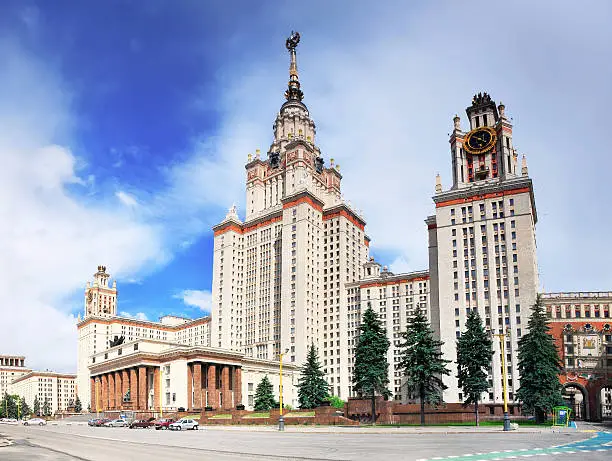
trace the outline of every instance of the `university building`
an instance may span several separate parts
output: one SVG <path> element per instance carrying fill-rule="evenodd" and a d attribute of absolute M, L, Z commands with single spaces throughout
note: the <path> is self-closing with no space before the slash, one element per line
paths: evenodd
<path fill-rule="evenodd" d="M 9 387 L 12 381 L 32 371 L 30 368 L 25 367 L 25 356 L 0 355 L 0 396 L 4 396 L 5 393 L 9 393 Z"/>
<path fill-rule="evenodd" d="M 63 412 L 73 407 L 76 400 L 76 376 L 73 374 L 67 374 L 48 371 L 31 371 L 13 380 L 9 387 L 8 393 L 12 395 L 17 395 L 24 398 L 30 409 L 34 411 L 34 402 L 36 398 L 40 404 L 40 411 L 43 411 L 45 401 L 48 402 L 50 413 L 55 414 L 59 412 Z"/>
<path fill-rule="evenodd" d="M 443 379 L 449 388 L 443 393 L 446 402 L 460 402 L 463 398 L 456 379 L 456 341 L 464 329 L 467 316 L 471 310 L 476 310 L 484 320 L 487 330 L 496 333 L 506 333 L 506 361 L 508 381 L 508 396 L 511 402 L 519 385 L 517 352 L 518 341 L 525 332 L 528 319 L 538 291 L 538 276 L 536 254 L 535 228 L 537 217 L 532 182 L 529 177 L 525 157 L 519 167 L 517 152 L 513 145 L 512 128 L 503 104 L 496 105 L 487 93 L 476 95 L 467 110 L 467 132 L 462 129 L 460 117 L 454 116 L 454 128 L 449 140 L 452 166 L 452 185 L 444 191 L 439 176 L 436 180 L 435 213 L 426 219 L 429 235 L 429 268 L 431 292 L 431 312 L 432 326 L 444 343 L 442 351 L 446 359 L 453 360 L 449 365 L 451 374 Z M 500 345 L 496 337 L 492 366 L 489 371 L 489 390 L 484 399 L 484 403 L 499 403 L 503 402 Z"/>
<path fill-rule="evenodd" d="M 172 411 L 182 407 L 191 410 L 200 410 L 206 407 L 229 409 L 241 404 L 252 410 L 256 385 L 267 375 L 278 394 L 279 372 L 278 362 L 269 360 L 246 357 L 242 353 L 210 346 L 210 317 L 189 319 L 173 316 L 162 316 L 159 323 L 117 316 L 117 282 L 111 282 L 105 266 L 99 266 L 92 283 L 88 282 L 85 289 L 84 316 L 78 318 L 77 389 L 83 408 L 90 406 L 92 411 L 121 410 L 155 411 Z M 298 405 L 294 385 L 297 381 L 296 367 L 289 364 L 284 369 L 284 396 L 287 404 Z"/>
<path fill-rule="evenodd" d="M 265 159 L 258 150 L 253 158 L 250 154 L 246 164 L 246 215 L 243 222 L 232 207 L 223 222 L 214 227 L 214 260 L 212 295 L 211 346 L 244 352 L 247 357 L 276 361 L 280 353 L 287 350 L 287 362 L 300 365 L 305 362 L 308 345 L 316 344 L 326 363 L 326 377 L 333 393 L 342 397 L 348 396 L 350 385 L 347 371 L 350 366 L 348 319 L 349 311 L 345 285 L 361 280 L 364 266 L 369 257 L 369 238 L 365 233 L 365 219 L 342 199 L 340 167 L 331 158 L 327 166 L 316 141 L 315 124 L 304 102 L 298 75 L 296 52 L 299 34 L 295 34 L 286 42 L 290 57 L 289 80 L 284 101 L 273 124 L 273 140 Z"/>

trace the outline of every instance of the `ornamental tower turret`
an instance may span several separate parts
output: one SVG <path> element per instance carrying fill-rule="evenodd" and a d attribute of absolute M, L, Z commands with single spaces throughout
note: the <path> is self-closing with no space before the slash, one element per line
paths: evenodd
<path fill-rule="evenodd" d="M 520 174 L 517 170 L 517 155 L 512 143 L 512 125 L 505 115 L 505 106 L 500 103 L 498 107 L 487 92 L 475 95 L 470 106 L 465 110 L 468 117 L 469 129 L 467 133 L 462 131 L 460 117 L 454 116 L 454 129 L 450 139 L 452 159 L 453 183 L 452 188 L 456 189 L 469 186 L 476 183 L 504 180 L 515 177 Z"/>
<path fill-rule="evenodd" d="M 97 271 L 94 275 L 94 279 L 93 283 L 87 282 L 85 293 L 85 318 L 92 315 L 107 317 L 117 316 L 117 307 L 116 303 L 117 295 L 117 289 L 116 280 L 113 281 L 112 286 L 109 286 L 110 275 L 106 271 L 106 266 L 100 265 Z"/>
<path fill-rule="evenodd" d="M 325 168 L 319 147 L 315 144 L 316 128 L 307 107 L 303 102 L 304 95 L 299 80 L 296 50 L 300 40 L 300 33 L 293 32 L 286 42 L 286 47 L 290 54 L 289 77 L 288 86 L 285 92 L 285 100 L 277 115 L 273 125 L 274 138 L 267 153 L 267 159 L 262 159 L 260 150 L 256 150 L 254 159 L 249 153 L 247 165 L 247 186 L 246 217 L 247 221 L 280 206 L 282 199 L 303 190 L 307 190 L 326 204 L 336 204 L 341 202 L 340 183 L 342 177 L 339 172 L 339 166 L 330 162 L 330 168 Z"/>

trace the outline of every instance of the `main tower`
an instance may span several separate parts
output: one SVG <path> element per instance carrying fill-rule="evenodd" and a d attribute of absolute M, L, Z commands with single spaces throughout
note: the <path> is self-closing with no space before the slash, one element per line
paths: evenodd
<path fill-rule="evenodd" d="M 535 228 L 537 217 L 532 182 L 529 177 L 525 156 L 519 169 L 517 152 L 513 145 L 512 126 L 505 113 L 505 105 L 497 105 L 486 92 L 475 95 L 466 111 L 469 127 L 467 132 L 462 131 L 460 118 L 456 115 L 450 141 L 453 182 L 449 190 L 443 190 L 439 174 L 436 178 L 434 202 L 436 207 L 435 214 L 426 219 L 429 232 L 429 248 L 432 324 L 444 343 L 442 351 L 448 359 L 456 358 L 456 341 L 465 327 L 465 321 L 470 310 L 477 310 L 484 322 L 486 329 L 494 333 L 506 333 L 506 363 L 508 374 L 508 395 L 511 402 L 519 385 L 517 349 L 519 340 L 526 331 L 528 318 L 538 290 Z M 489 371 L 489 390 L 483 397 L 483 402 L 498 403 L 503 402 L 500 344 L 495 338 L 492 367 Z M 452 374 L 444 379 L 448 389 L 443 396 L 446 402 L 459 402 L 463 397 L 457 383 L 456 366 L 452 363 Z"/>
<path fill-rule="evenodd" d="M 348 376 L 349 359 L 347 330 L 339 326 L 347 317 L 347 302 L 343 285 L 361 279 L 364 264 L 368 259 L 368 239 L 364 232 L 365 220 L 343 200 L 341 194 L 341 173 L 332 158 L 327 168 L 316 140 L 315 124 L 303 100 L 304 94 L 299 83 L 296 50 L 301 37 L 294 32 L 285 42 L 290 56 L 289 79 L 283 103 L 273 125 L 273 140 L 264 159 L 258 149 L 254 157 L 249 154 L 246 166 L 246 214 L 244 222 L 239 218 L 235 206 L 230 209 L 225 219 L 214 228 L 211 346 L 243 351 L 247 356 L 275 360 L 287 350 L 285 360 L 303 364 L 309 344 L 318 345 L 327 379 L 336 395 L 348 396 L 349 385 Z"/>

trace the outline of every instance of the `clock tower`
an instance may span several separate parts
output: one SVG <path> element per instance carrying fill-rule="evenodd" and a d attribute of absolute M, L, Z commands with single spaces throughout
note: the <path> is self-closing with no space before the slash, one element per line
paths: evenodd
<path fill-rule="evenodd" d="M 487 330 L 493 333 L 507 333 L 505 347 L 508 382 L 508 396 L 511 403 L 519 386 L 517 350 L 519 338 L 526 333 L 528 320 L 538 289 L 535 229 L 537 218 L 532 181 L 529 177 L 525 158 L 517 170 L 517 153 L 512 141 L 512 126 L 506 116 L 504 104 L 496 105 L 488 93 L 479 93 L 473 97 L 471 105 L 466 109 L 469 126 L 466 133 L 462 130 L 460 117 L 454 116 L 454 129 L 449 139 L 452 165 L 452 185 L 445 191 L 440 178 L 436 178 L 435 197 L 435 214 L 426 219 L 429 236 L 429 247 L 432 326 L 444 343 L 442 350 L 445 357 L 456 357 L 456 341 L 465 329 L 466 318 L 471 310 L 477 310 Z M 494 356 L 488 377 L 489 390 L 481 395 L 484 403 L 503 403 L 500 345 L 497 338 L 494 343 Z M 459 402 L 465 400 L 457 381 L 455 364 L 451 362 L 451 375 L 444 378 L 447 386 L 444 396 L 445 402 Z"/>
<path fill-rule="evenodd" d="M 106 271 L 106 266 L 99 265 L 97 271 L 94 275 L 94 279 L 93 284 L 87 283 L 85 291 L 85 318 L 92 315 L 104 317 L 113 317 L 117 315 L 117 307 L 116 303 L 117 297 L 117 291 L 116 280 L 113 281 L 112 286 L 109 286 L 110 275 Z"/>

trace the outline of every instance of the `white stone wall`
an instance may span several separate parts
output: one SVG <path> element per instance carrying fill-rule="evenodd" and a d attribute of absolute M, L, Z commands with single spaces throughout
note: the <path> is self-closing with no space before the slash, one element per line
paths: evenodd
<path fill-rule="evenodd" d="M 46 372 L 32 372 L 30 375 L 20 380 L 9 385 L 9 394 L 15 394 L 23 397 L 33 412 L 35 397 L 38 397 L 42 411 L 45 398 L 49 402 L 52 414 L 66 410 L 71 402 L 76 401 L 76 381 L 74 375 L 69 375 L 57 374 Z"/>

